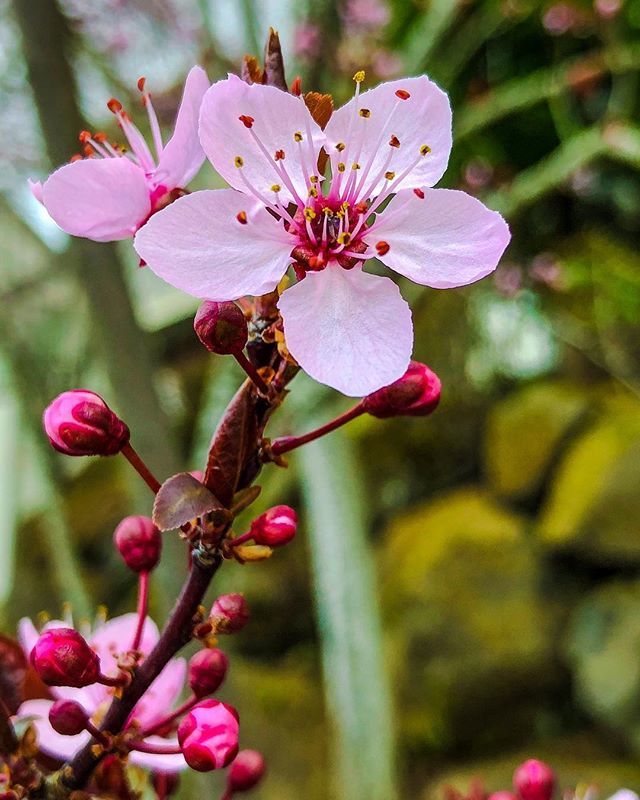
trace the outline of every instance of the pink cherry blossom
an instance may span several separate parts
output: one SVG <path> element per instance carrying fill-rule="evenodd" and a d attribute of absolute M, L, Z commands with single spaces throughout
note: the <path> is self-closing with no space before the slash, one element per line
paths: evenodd
<path fill-rule="evenodd" d="M 137 724 L 142 728 L 150 728 L 170 713 L 184 686 L 186 677 L 186 661 L 182 658 L 175 658 L 170 661 L 135 707 L 127 725 Z M 35 699 L 23 702 L 16 715 L 17 719 L 29 718 L 36 728 L 40 749 L 50 756 L 65 760 L 70 758 L 91 739 L 87 731 L 71 736 L 61 735 L 52 729 L 48 716 L 53 700 Z M 103 623 L 86 637 L 99 659 L 101 673 L 114 678 L 118 673 L 116 659 L 119 654 L 128 650 L 133 639 L 138 619 L 137 614 L 129 613 Z M 61 687 L 49 687 L 55 700 L 66 699 L 78 702 L 84 709 L 94 724 L 99 725 L 113 697 L 113 688 L 97 683 L 83 688 Z M 151 769 L 162 771 L 174 771 L 187 768 L 182 755 L 152 754 L 133 751 L 130 757 L 132 762 Z M 28 656 L 40 635 L 30 620 L 24 617 L 19 624 L 19 639 L 24 651 Z M 139 649 L 145 656 L 152 650 L 160 637 L 157 627 L 148 617 L 145 622 Z M 149 744 L 177 744 L 177 739 L 150 736 L 145 739 Z M 68 627 L 68 622 L 50 621 L 43 630 Z"/>
<path fill-rule="evenodd" d="M 109 100 L 109 108 L 115 115 L 129 146 L 129 150 L 110 143 L 104 134 L 83 131 L 80 136 L 86 158 L 78 158 L 55 171 L 44 183 L 30 181 L 31 192 L 43 204 L 54 221 L 67 233 L 97 241 L 114 241 L 131 237 L 152 214 L 183 193 L 184 188 L 200 169 L 205 157 L 197 135 L 197 123 L 201 101 L 210 84 L 204 70 L 196 65 L 188 74 L 172 138 L 164 145 L 158 121 L 143 78 L 138 83 L 148 115 L 156 157 L 139 130 L 117 100 Z"/>
<path fill-rule="evenodd" d="M 216 83 L 205 93 L 200 116 L 200 139 L 208 159 L 233 189 L 196 192 L 180 199 L 153 217 L 136 235 L 134 248 L 156 274 L 179 289 L 205 299 L 223 301 L 273 291 L 291 264 L 298 280 L 279 299 L 287 347 L 304 370 L 314 378 L 352 396 L 364 396 L 400 378 L 408 368 L 413 342 L 411 311 L 392 280 L 363 271 L 363 262 L 376 257 L 396 272 L 420 284 L 442 289 L 473 283 L 494 270 L 511 236 L 502 217 L 462 191 L 432 189 L 445 172 L 451 148 L 451 112 L 447 96 L 425 76 L 387 82 L 361 94 L 362 73 L 357 73 L 355 97 L 334 113 L 324 131 L 316 124 L 302 99 L 269 86 L 245 83 L 233 75 Z M 322 148 L 329 155 L 331 178 L 319 174 L 318 161 Z"/>

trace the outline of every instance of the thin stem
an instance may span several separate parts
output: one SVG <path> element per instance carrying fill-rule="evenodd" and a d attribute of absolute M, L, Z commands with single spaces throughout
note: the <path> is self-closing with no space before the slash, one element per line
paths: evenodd
<path fill-rule="evenodd" d="M 91 735 L 97 741 L 106 749 L 109 749 L 111 745 L 109 738 L 100 730 L 88 719 L 86 723 L 85 728 Z"/>
<path fill-rule="evenodd" d="M 284 454 L 300 446 L 315 440 L 333 431 L 364 413 L 364 409 L 361 402 L 341 415 L 310 432 L 301 436 L 286 436 L 275 440 L 270 447 L 272 453 L 276 456 Z"/>
<path fill-rule="evenodd" d="M 143 730 L 141 734 L 142 737 L 147 737 L 166 727 L 188 711 L 198 702 L 198 698 L 192 694 L 189 698 L 170 714 L 161 719 L 152 726 Z"/>
<path fill-rule="evenodd" d="M 99 675 L 97 682 L 103 685 L 107 686 L 120 688 L 128 685 L 130 683 L 128 674 L 121 672 L 118 676 L 112 677 L 102 674 Z"/>
<path fill-rule="evenodd" d="M 133 641 L 131 646 L 131 650 L 138 651 L 142 637 L 145 622 L 147 615 L 149 591 L 149 571 L 143 571 L 139 573 L 138 592 L 138 600 L 137 609 L 138 619 Z"/>
<path fill-rule="evenodd" d="M 258 372 L 256 368 L 249 360 L 242 351 L 233 354 L 234 356 L 241 367 L 264 396 L 269 396 L 270 392 L 269 386 L 265 382 Z"/>
<path fill-rule="evenodd" d="M 158 481 L 138 454 L 128 442 L 121 450 L 122 454 L 129 462 L 138 473 L 153 492 L 157 493 L 161 487 L 161 483 Z"/>
<path fill-rule="evenodd" d="M 181 747 L 178 745 L 169 745 L 163 746 L 156 744 L 152 744 L 142 741 L 137 741 L 128 742 L 128 749 L 146 753 L 161 755 L 178 755 L 182 753 Z"/>

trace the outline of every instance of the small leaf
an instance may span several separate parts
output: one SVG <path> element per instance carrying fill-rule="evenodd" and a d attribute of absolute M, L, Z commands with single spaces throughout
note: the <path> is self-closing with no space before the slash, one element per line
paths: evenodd
<path fill-rule="evenodd" d="M 334 108 L 333 97 L 329 94 L 323 94 L 316 92 L 309 92 L 304 95 L 304 101 L 314 121 L 324 130 L 333 112 Z"/>
<path fill-rule="evenodd" d="M 156 496 L 153 511 L 153 521 L 160 531 L 165 531 L 175 529 L 192 520 L 222 507 L 213 493 L 189 473 L 184 472 L 174 475 L 164 482 Z"/>
<path fill-rule="evenodd" d="M 259 65 L 256 57 L 248 55 L 245 55 L 242 63 L 241 74 L 242 80 L 249 84 L 257 83 L 258 84 L 262 84 L 264 75 L 262 70 Z"/>
<path fill-rule="evenodd" d="M 264 59 L 265 63 L 265 78 L 264 82 L 268 85 L 274 86 L 286 92 L 288 88 L 285 77 L 284 62 L 278 33 L 271 27 L 269 33 L 265 49 L 265 55 Z"/>

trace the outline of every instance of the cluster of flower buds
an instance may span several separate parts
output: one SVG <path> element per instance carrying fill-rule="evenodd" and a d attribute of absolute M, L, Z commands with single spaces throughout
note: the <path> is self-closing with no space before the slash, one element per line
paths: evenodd
<path fill-rule="evenodd" d="M 100 396 L 88 390 L 71 390 L 61 394 L 52 401 L 46 409 L 43 416 L 44 428 L 53 447 L 64 454 L 72 456 L 86 456 L 93 455 L 110 456 L 118 453 L 129 443 L 130 435 L 128 427 L 108 406 Z"/>
<path fill-rule="evenodd" d="M 515 770 L 513 778 L 513 792 L 504 790 L 491 794 L 488 800 L 552 800 L 555 784 L 555 777 L 551 768 L 544 762 L 534 759 L 530 759 L 523 763 Z"/>
<path fill-rule="evenodd" d="M 128 568 L 137 573 L 149 572 L 155 568 L 159 560 L 162 547 L 162 536 L 150 517 L 136 515 L 124 518 L 117 527 L 114 533 L 114 543 Z"/>
<path fill-rule="evenodd" d="M 177 733 L 179 742 L 186 762 L 194 770 L 204 772 L 226 767 L 234 759 L 238 752 L 239 718 L 237 711 L 231 706 L 214 699 L 206 699 L 194 706 L 181 721 Z"/>

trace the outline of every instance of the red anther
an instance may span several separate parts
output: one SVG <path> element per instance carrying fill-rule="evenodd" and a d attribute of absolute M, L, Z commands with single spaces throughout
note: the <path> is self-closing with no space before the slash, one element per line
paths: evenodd
<path fill-rule="evenodd" d="M 79 141 L 84 144 L 90 139 L 91 139 L 91 134 L 88 130 L 83 130 L 79 133 L 78 137 Z"/>
<path fill-rule="evenodd" d="M 410 96 L 411 96 L 409 92 L 403 89 L 398 89 L 395 93 L 398 98 L 402 100 L 406 100 L 410 98 Z"/>
<path fill-rule="evenodd" d="M 137 84 L 138 89 L 140 92 L 144 92 L 145 88 L 146 81 L 146 77 L 143 76 L 138 79 Z"/>
<path fill-rule="evenodd" d="M 275 153 L 274 157 L 276 161 L 285 159 L 285 151 L 281 149 L 280 149 L 275 152 Z"/>
<path fill-rule="evenodd" d="M 392 135 L 389 141 L 389 145 L 393 147 L 398 148 L 400 145 L 400 140 L 394 135 Z"/>
<path fill-rule="evenodd" d="M 302 89 L 302 81 L 301 76 L 297 76 L 293 81 L 291 85 L 291 90 L 290 90 L 293 95 L 300 96 Z"/>
<path fill-rule="evenodd" d="M 85 156 L 90 157 L 94 156 L 95 152 L 91 145 L 89 144 L 85 144 L 83 148 L 83 152 Z"/>
<path fill-rule="evenodd" d="M 413 190 L 415 194 L 418 198 L 423 199 L 425 198 L 425 194 L 423 190 L 419 188 L 414 188 Z"/>
<path fill-rule="evenodd" d="M 83 156 L 80 154 L 74 154 L 69 160 L 70 163 L 77 162 L 75 161 L 83 160 Z"/>
<path fill-rule="evenodd" d="M 377 252 L 379 256 L 383 256 L 387 254 L 390 249 L 390 245 L 385 241 L 378 241 L 375 246 Z"/>
<path fill-rule="evenodd" d="M 103 132 L 96 132 L 93 136 L 94 140 L 99 143 L 103 143 L 107 141 L 107 137 L 105 133 Z"/>
<path fill-rule="evenodd" d="M 366 201 L 361 201 L 354 206 L 354 208 L 358 213 L 359 214 L 365 214 L 368 210 L 369 207 Z"/>
<path fill-rule="evenodd" d="M 247 215 L 245 211 L 240 211 L 236 216 L 236 218 L 239 223 L 244 225 L 247 224 Z"/>
<path fill-rule="evenodd" d="M 253 117 L 246 115 L 241 115 L 240 114 L 239 119 L 243 124 L 248 129 L 252 128 L 254 121 L 255 121 Z"/>
<path fill-rule="evenodd" d="M 122 104 L 115 98 L 111 98 L 107 103 L 107 107 L 112 113 L 117 114 L 122 111 Z"/>
<path fill-rule="evenodd" d="M 322 253 L 315 256 L 311 256 L 308 260 L 308 268 L 313 271 L 319 271 L 323 269 L 326 265 L 326 260 Z"/>

